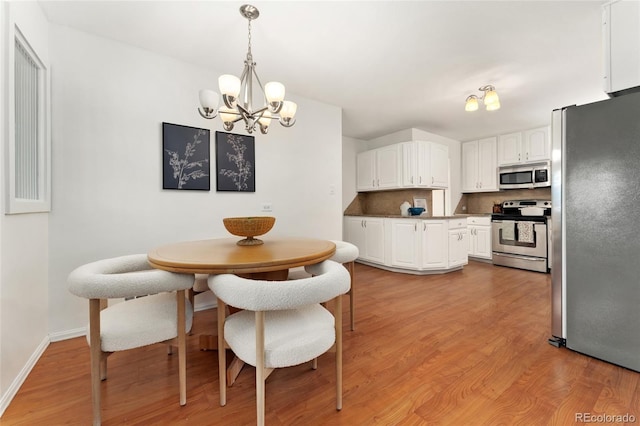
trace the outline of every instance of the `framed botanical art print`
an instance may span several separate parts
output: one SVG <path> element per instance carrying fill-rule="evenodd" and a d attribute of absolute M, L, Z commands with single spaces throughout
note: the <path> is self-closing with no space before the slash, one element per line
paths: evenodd
<path fill-rule="evenodd" d="M 163 122 L 163 189 L 198 190 L 210 190 L 210 130 L 191 127 Z"/>
<path fill-rule="evenodd" d="M 255 192 L 255 137 L 216 131 L 216 173 L 217 191 Z"/>

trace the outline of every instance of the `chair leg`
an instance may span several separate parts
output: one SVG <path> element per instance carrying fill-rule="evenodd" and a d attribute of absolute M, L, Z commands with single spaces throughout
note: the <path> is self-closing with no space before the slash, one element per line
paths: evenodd
<path fill-rule="evenodd" d="M 93 425 L 101 425 L 101 396 L 100 392 L 101 372 L 101 363 L 102 357 L 100 337 L 100 299 L 89 299 L 90 323 L 90 352 L 91 374 L 92 401 L 93 413 Z"/>
<path fill-rule="evenodd" d="M 226 406 L 226 349 L 224 335 L 224 325 L 226 313 L 226 304 L 219 298 L 217 298 L 217 318 L 218 340 L 218 356 L 219 382 L 220 406 Z"/>
<path fill-rule="evenodd" d="M 335 309 L 334 313 L 335 321 L 336 345 L 336 408 L 338 411 L 342 409 L 342 296 L 335 297 Z"/>
<path fill-rule="evenodd" d="M 347 268 L 349 272 L 350 276 L 351 283 L 349 292 L 350 304 L 350 311 L 351 331 L 355 331 L 355 320 L 354 307 L 355 305 L 354 300 L 355 268 L 355 262 L 354 261 L 347 263 Z"/>
<path fill-rule="evenodd" d="M 193 311 L 194 313 L 195 311 L 195 293 L 193 289 L 193 288 L 187 290 L 187 296 L 191 304 Z M 189 331 L 189 335 L 192 335 L 193 333 L 193 327 L 192 330 Z"/>
<path fill-rule="evenodd" d="M 265 422 L 265 376 L 264 353 L 264 323 L 265 313 L 262 311 L 257 311 L 255 315 L 256 345 L 256 390 L 257 412 L 257 426 L 263 426 Z"/>
<path fill-rule="evenodd" d="M 318 361 L 317 357 L 312 360 L 312 368 L 313 370 L 317 370 L 318 365 Z"/>
<path fill-rule="evenodd" d="M 178 353 L 179 375 L 180 405 L 182 406 L 186 405 L 186 327 L 186 318 L 185 295 L 185 290 L 180 290 L 176 292 L 177 304 L 177 324 L 178 328 L 177 332 L 178 336 Z"/>

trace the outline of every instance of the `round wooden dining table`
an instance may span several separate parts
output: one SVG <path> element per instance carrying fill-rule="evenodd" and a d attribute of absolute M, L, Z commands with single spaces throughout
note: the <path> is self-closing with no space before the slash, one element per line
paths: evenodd
<path fill-rule="evenodd" d="M 307 238 L 263 238 L 264 244 L 251 246 L 238 246 L 236 238 L 224 238 L 195 241 L 179 242 L 157 247 L 148 252 L 149 263 L 156 268 L 174 272 L 193 274 L 218 274 L 229 273 L 257 279 L 286 280 L 289 268 L 314 264 L 330 258 L 335 252 L 335 244 L 331 241 Z"/>
<path fill-rule="evenodd" d="M 252 279 L 279 281 L 287 279 L 290 268 L 318 263 L 330 258 L 335 252 L 336 246 L 332 241 L 307 238 L 263 238 L 264 244 L 249 246 L 238 246 L 236 238 L 226 238 L 174 243 L 157 247 L 148 252 L 148 262 L 155 268 L 179 273 L 194 274 L 222 274 L 229 273 Z M 227 384 L 231 386 L 245 363 L 235 357 L 227 369 Z M 216 350 L 220 344 L 214 335 L 200 335 L 200 346 L 201 350 Z M 224 318 L 224 312 L 219 310 L 218 315 L 218 328 Z"/>

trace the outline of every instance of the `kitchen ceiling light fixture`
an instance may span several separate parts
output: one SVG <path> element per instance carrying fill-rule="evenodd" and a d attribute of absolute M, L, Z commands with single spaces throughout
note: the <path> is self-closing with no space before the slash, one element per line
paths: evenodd
<path fill-rule="evenodd" d="M 277 81 L 269 82 L 263 87 L 261 82 L 256 72 L 256 64 L 253 60 L 251 49 L 251 21 L 259 18 L 259 10 L 254 6 L 246 4 L 240 7 L 240 14 L 248 20 L 248 48 L 243 71 L 240 78 L 233 75 L 220 75 L 218 82 L 224 105 L 218 109 L 219 97 L 218 93 L 209 89 L 200 90 L 199 95 L 201 106 L 198 110 L 201 116 L 207 119 L 213 119 L 219 114 L 225 130 L 231 131 L 237 121 L 244 120 L 247 132 L 251 134 L 258 126 L 262 134 L 266 134 L 272 119 L 278 119 L 281 125 L 285 127 L 290 127 L 294 125 L 297 106 L 294 102 L 284 100 L 285 92 L 285 86 Z M 264 102 L 263 106 L 256 110 L 253 109 L 253 100 L 254 76 L 262 95 Z"/>
<path fill-rule="evenodd" d="M 487 111 L 494 111 L 500 109 L 500 104 L 499 99 L 494 86 L 490 85 L 486 85 L 479 88 L 479 90 L 484 93 L 480 96 L 473 95 L 469 95 L 466 100 L 465 107 L 465 111 L 474 111 L 478 110 L 479 104 L 479 100 L 483 100 L 485 106 Z"/>

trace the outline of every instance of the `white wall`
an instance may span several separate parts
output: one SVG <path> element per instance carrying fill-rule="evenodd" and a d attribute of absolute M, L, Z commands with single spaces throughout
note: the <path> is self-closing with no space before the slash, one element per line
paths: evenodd
<path fill-rule="evenodd" d="M 215 130 L 222 130 L 219 120 L 203 120 L 196 111 L 199 89 L 216 85 L 218 72 L 202 69 L 170 58 L 63 27 L 52 25 L 51 32 L 53 72 L 53 209 L 50 220 L 50 331 L 61 337 L 85 325 L 87 320 L 87 302 L 67 293 L 65 280 L 71 269 L 92 260 L 131 253 L 144 253 L 156 245 L 178 241 L 230 236 L 222 226 L 222 217 L 272 214 L 278 219 L 270 235 L 303 236 L 340 239 L 342 232 L 342 167 L 341 112 L 340 108 L 289 95 L 299 105 L 296 125 L 288 130 L 274 123 L 268 135 L 256 135 L 256 193 L 216 193 L 213 175 L 211 192 L 161 190 L 162 150 L 161 123 L 167 122 L 211 129 L 213 151 Z M 273 213 L 261 213 L 259 209 L 262 202 L 272 202 Z M 242 125 L 233 132 L 246 133 Z"/>
<path fill-rule="evenodd" d="M 357 195 L 356 186 L 356 158 L 358 153 L 369 149 L 366 141 L 348 137 L 343 137 L 342 140 L 342 198 L 342 207 L 343 211 L 346 209 Z"/>
<path fill-rule="evenodd" d="M 4 205 L 0 217 L 0 415 L 4 411 L 39 355 L 48 345 L 48 285 L 48 214 L 36 214 L 4 215 Z M 0 123 L 0 165 L 0 189 L 2 202 L 6 204 L 6 160 L 5 156 L 8 140 L 8 109 L 12 107 L 8 94 L 8 77 L 10 69 L 8 63 L 8 47 L 14 43 L 13 29 L 17 26 L 38 53 L 45 64 L 49 61 L 48 55 L 47 22 L 36 2 L 1 2 L 0 7 L 1 33 L 0 40 L 1 64 Z"/>

